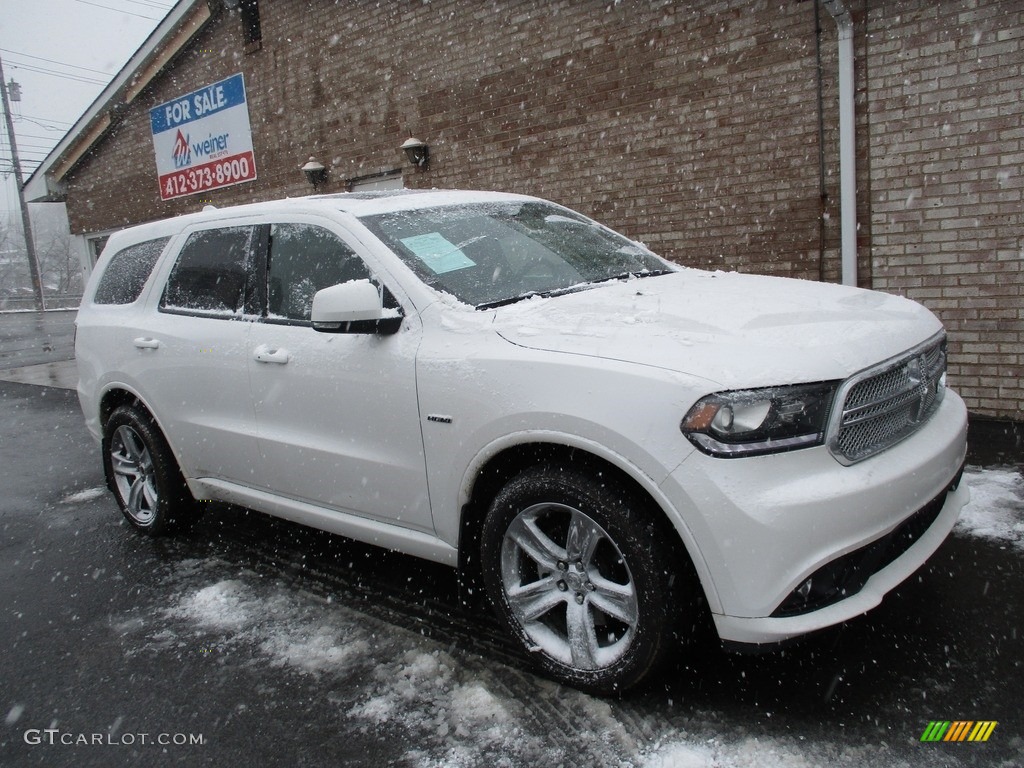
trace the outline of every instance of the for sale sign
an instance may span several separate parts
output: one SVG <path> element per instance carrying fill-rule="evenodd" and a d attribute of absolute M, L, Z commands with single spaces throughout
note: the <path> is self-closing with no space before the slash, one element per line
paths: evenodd
<path fill-rule="evenodd" d="M 199 193 L 256 179 L 256 170 L 243 75 L 239 74 L 209 85 L 151 109 L 152 136 L 159 180 L 161 199 L 166 200 Z"/>

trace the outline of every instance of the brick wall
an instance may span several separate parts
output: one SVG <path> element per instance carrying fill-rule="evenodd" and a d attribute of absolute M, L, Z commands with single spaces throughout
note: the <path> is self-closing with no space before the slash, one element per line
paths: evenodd
<path fill-rule="evenodd" d="M 312 154 L 331 167 L 332 189 L 344 189 L 343 180 L 399 167 L 404 163 L 397 147 L 411 134 L 427 139 L 432 147 L 431 172 L 407 179 L 408 185 L 496 188 L 538 194 L 578 208 L 648 242 L 665 255 L 698 266 L 741 269 L 817 279 L 821 275 L 816 43 L 813 3 L 726 1 L 695 10 L 666 3 L 537 2 L 396 4 L 262 1 L 263 49 L 251 55 L 242 55 L 240 19 L 224 14 L 127 114 L 115 139 L 75 174 L 75 189 L 93 199 L 87 220 L 106 227 L 195 209 L 197 198 L 161 204 L 155 185 L 146 112 L 151 106 L 237 71 L 245 73 L 260 179 L 254 184 L 213 193 L 208 199 L 224 203 L 309 192 L 297 168 Z M 131 190 L 112 199 L 104 190 Z"/>
<path fill-rule="evenodd" d="M 328 191 L 343 190 L 347 179 L 403 168 L 407 186 L 488 188 L 537 194 L 577 208 L 645 242 L 664 255 L 690 265 L 831 280 L 839 278 L 836 25 L 814 2 L 721 0 L 711 3 L 558 1 L 393 3 L 261 0 L 262 48 L 245 55 L 239 16 L 222 12 L 158 81 L 126 109 L 115 131 L 69 178 L 69 208 L 73 232 L 96 231 L 198 209 L 204 201 L 222 205 L 310 192 L 298 169 L 311 154 L 330 167 Z M 1010 2 L 972 10 L 953 2 L 874 3 L 867 12 L 862 0 L 852 3 L 857 21 L 860 284 L 917 297 L 942 315 L 952 331 L 952 380 L 979 413 L 1023 418 L 1018 368 L 1008 377 L 1001 368 L 1020 365 L 1020 229 L 1019 132 L 1020 14 Z M 148 108 L 240 70 L 245 75 L 259 176 L 255 182 L 167 203 L 159 201 L 148 121 Z M 431 144 L 431 167 L 423 173 L 410 169 L 397 147 L 412 134 Z"/>
<path fill-rule="evenodd" d="M 950 379 L 975 413 L 1024 419 L 1024 298 L 1022 294 L 1024 157 L 1021 89 L 1024 60 L 1024 4 L 1017 2 L 889 2 L 872 8 L 865 18 L 868 47 L 867 111 L 870 122 L 870 195 L 873 287 L 917 299 L 938 313 L 950 330 Z"/>

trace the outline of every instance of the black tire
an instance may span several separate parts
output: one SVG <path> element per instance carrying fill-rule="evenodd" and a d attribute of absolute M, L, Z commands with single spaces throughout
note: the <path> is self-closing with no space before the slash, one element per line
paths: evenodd
<path fill-rule="evenodd" d="M 187 487 L 169 446 L 151 416 L 137 405 L 121 405 L 113 411 L 105 424 L 102 445 L 104 468 L 108 486 L 112 490 L 124 516 L 135 529 L 150 536 L 168 535 L 184 530 L 197 518 L 197 506 Z"/>
<path fill-rule="evenodd" d="M 637 684 L 661 664 L 672 647 L 676 594 L 682 581 L 670 574 L 671 561 L 651 505 L 605 477 L 574 467 L 538 466 L 512 479 L 493 499 L 481 531 L 481 563 L 485 587 L 497 613 L 544 673 L 559 681 L 598 695 L 620 693 Z"/>

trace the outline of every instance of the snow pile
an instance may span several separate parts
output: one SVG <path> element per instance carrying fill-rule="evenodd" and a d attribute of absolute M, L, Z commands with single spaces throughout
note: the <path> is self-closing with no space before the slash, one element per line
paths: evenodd
<path fill-rule="evenodd" d="M 542 734 L 533 733 L 515 710 L 519 708 L 515 701 L 492 689 L 486 673 L 457 661 L 451 655 L 437 648 L 424 648 L 420 646 L 400 654 L 396 660 L 379 665 L 374 671 L 372 687 L 362 701 L 349 709 L 348 716 L 378 732 L 388 726 L 400 729 L 419 745 L 410 755 L 420 766 L 473 766 L 487 764 L 517 765 L 535 763 L 557 765 L 567 755 L 546 745 Z"/>
<path fill-rule="evenodd" d="M 324 679 L 323 693 L 339 720 L 338 729 L 355 728 L 407 746 L 403 762 L 421 768 L 452 768 L 589 765 L 598 768 L 807 768 L 814 766 L 906 768 L 908 764 L 888 745 L 843 745 L 835 742 L 754 735 L 745 727 L 726 724 L 713 714 L 689 709 L 682 721 L 670 709 L 657 715 L 642 712 L 627 701 L 601 700 L 475 655 L 444 647 L 439 643 L 297 588 L 268 583 L 255 574 L 242 572 L 225 579 L 223 565 L 215 560 L 181 562 L 175 577 L 183 582 L 180 596 L 158 622 L 132 621 L 119 625 L 125 632 L 150 631 L 150 648 L 196 646 L 181 640 L 186 632 L 202 637 L 202 646 L 240 651 L 249 648 L 272 665 Z"/>
<path fill-rule="evenodd" d="M 963 509 L 955 531 L 959 534 L 979 537 L 1008 545 L 1024 553 L 1024 479 L 1019 472 L 1009 469 L 985 469 L 969 468 L 964 476 L 971 492 L 971 501 Z"/>
<path fill-rule="evenodd" d="M 98 487 L 90 488 L 75 492 L 65 496 L 60 501 L 61 504 L 70 504 L 83 503 L 95 500 L 103 496 L 108 492 L 105 486 L 99 486 Z"/>
<path fill-rule="evenodd" d="M 312 673 L 346 669 L 359 662 L 368 653 L 369 645 L 364 637 L 353 637 L 354 633 L 344 633 L 335 628 L 326 626 L 309 628 L 301 623 L 300 625 L 272 635 L 266 638 L 261 645 L 261 650 L 273 658 L 275 665 L 296 667 L 305 672 Z"/>
<path fill-rule="evenodd" d="M 536 762 L 559 765 L 571 754 L 559 740 L 551 744 L 543 728 L 539 728 L 494 672 L 496 666 L 474 657 L 456 659 L 436 643 L 339 605 L 325 605 L 324 599 L 308 593 L 264 586 L 242 574 L 241 578 L 224 579 L 197 589 L 187 589 L 174 605 L 162 610 L 164 620 L 188 621 L 196 635 L 220 634 L 216 641 L 204 640 L 203 645 L 224 648 L 253 647 L 274 666 L 287 667 L 308 675 L 330 675 L 347 681 L 330 697 L 343 718 L 373 732 L 398 731 L 415 746 L 408 757 L 422 766 L 528 765 Z M 532 676 L 501 668 L 501 679 L 523 683 Z M 166 628 L 151 636 L 150 647 L 169 646 Z M 589 702 L 590 698 L 572 691 L 566 698 Z M 554 691 L 558 687 L 539 681 Z"/>
<path fill-rule="evenodd" d="M 171 614 L 190 618 L 203 627 L 226 630 L 243 628 L 250 620 L 249 601 L 246 588 L 242 582 L 237 580 L 228 580 L 206 587 L 182 599 L 176 608 L 171 609 Z"/>
<path fill-rule="evenodd" d="M 342 614 L 335 617 L 333 608 L 326 610 L 322 600 L 315 604 L 311 595 L 297 601 L 294 593 L 276 592 L 268 597 L 259 594 L 242 580 L 232 579 L 218 582 L 182 597 L 177 604 L 166 611 L 167 617 L 188 619 L 204 629 L 231 633 L 226 643 L 249 642 L 255 644 L 262 653 L 270 658 L 273 665 L 292 667 L 311 674 L 346 671 L 368 655 L 369 645 L 365 632 Z"/>
<path fill-rule="evenodd" d="M 910 763 L 893 755 L 886 745 L 858 747 L 746 736 L 731 742 L 715 737 L 706 740 L 692 739 L 672 741 L 655 749 L 637 764 L 639 768 L 818 768 L 826 765 L 845 768 L 910 768 Z M 959 762 L 937 762 L 932 765 L 959 765 Z"/>

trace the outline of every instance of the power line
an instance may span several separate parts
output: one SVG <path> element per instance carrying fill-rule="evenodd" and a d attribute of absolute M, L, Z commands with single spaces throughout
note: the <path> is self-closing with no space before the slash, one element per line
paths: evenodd
<path fill-rule="evenodd" d="M 71 81 L 99 85 L 106 85 L 110 79 L 102 80 L 85 76 L 72 74 L 22 63 L 14 63 L 10 65 L 12 69 L 34 72 Z"/>
<path fill-rule="evenodd" d="M 48 155 L 48 153 L 37 151 L 39 150 L 33 150 L 26 153 L 19 152 L 19 158 L 30 162 L 41 163 Z M 27 155 L 26 157 L 22 157 L 23 154 Z"/>
<path fill-rule="evenodd" d="M 51 143 L 58 137 L 52 136 L 43 136 L 36 134 L 19 131 L 18 134 L 21 138 L 30 140 L 34 139 L 37 140 L 46 141 Z"/>
<path fill-rule="evenodd" d="M 18 115 L 19 118 L 48 121 L 52 123 L 58 124 L 73 125 L 73 121 L 65 121 L 60 119 L 54 118 L 44 117 L 33 115 Z"/>
<path fill-rule="evenodd" d="M 46 130 L 62 132 L 66 132 L 73 124 L 70 123 L 63 127 L 59 126 L 52 126 L 31 118 L 21 115 L 15 116 L 16 121 L 25 121 L 33 124 Z"/>
<path fill-rule="evenodd" d="M 124 2 L 135 4 L 154 9 L 159 10 L 169 11 L 174 4 L 173 2 L 169 5 L 163 4 L 149 0 L 124 0 Z"/>
<path fill-rule="evenodd" d="M 159 21 L 161 17 L 151 17 L 125 10 L 95 3 L 88 0 L 75 0 L 75 2 L 91 6 L 100 8 L 130 16 L 136 17 L 152 21 Z"/>
<path fill-rule="evenodd" d="M 38 56 L 24 53 L 0 47 L 0 51 L 17 56 L 36 60 L 69 68 L 82 70 L 110 77 L 112 73 L 104 71 L 67 63 Z M 12 62 L 8 61 L 9 64 L 17 64 L 17 62 Z"/>

